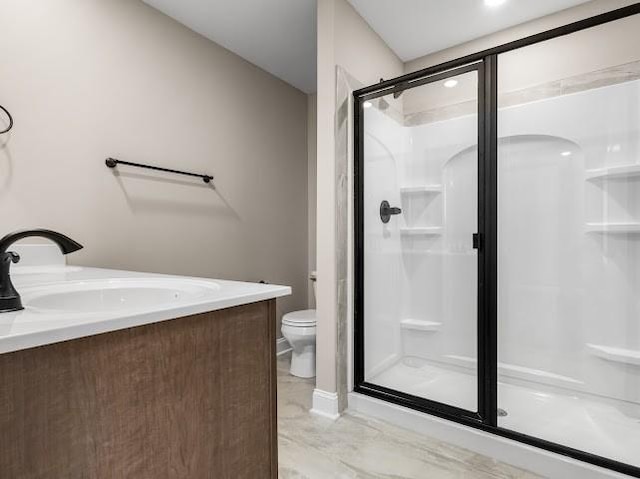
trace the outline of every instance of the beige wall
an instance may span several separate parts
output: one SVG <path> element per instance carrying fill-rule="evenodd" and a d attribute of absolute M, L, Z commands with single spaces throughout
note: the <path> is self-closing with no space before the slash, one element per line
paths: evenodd
<path fill-rule="evenodd" d="M 389 78 L 403 74 L 403 64 L 381 39 L 345 0 L 318 0 L 318 81 L 317 104 L 318 111 L 317 140 L 317 259 L 318 281 L 317 369 L 316 388 L 329 393 L 336 392 L 337 320 L 338 283 L 336 263 L 336 253 L 338 246 L 336 235 L 336 208 L 347 208 L 346 204 L 337 205 L 336 184 L 335 148 L 336 67 L 341 66 L 356 79 L 364 84 L 376 83 L 380 77 Z"/>
<path fill-rule="evenodd" d="M 409 73 L 484 50 L 548 30 L 632 4 L 637 3 L 637 0 L 593 0 L 593 1 L 540 18 L 460 45 L 418 58 L 405 64 L 404 69 L 405 73 Z"/>
<path fill-rule="evenodd" d="M 307 108 L 307 134 L 308 186 L 308 236 L 309 240 L 308 249 L 308 265 L 309 273 L 316 270 L 316 236 L 317 230 L 316 226 L 317 216 L 316 195 L 317 197 L 317 143 L 316 139 L 317 133 L 317 94 L 308 95 Z M 313 283 L 309 282 L 309 308 L 315 308 L 315 294 L 313 290 Z"/>
<path fill-rule="evenodd" d="M 499 56 L 500 92 L 519 90 L 604 69 L 637 60 L 636 39 L 640 17 L 638 15 L 516 50 Z M 630 0 L 596 0 L 457 46 L 416 59 L 405 64 L 405 74 L 490 48 L 634 3 Z M 477 99 L 477 81 L 475 75 L 458 76 L 459 85 L 452 89 L 444 89 L 438 84 L 424 86 L 407 92 L 403 97 L 403 113 L 408 114 L 429 110 Z M 610 48 L 612 44 L 618 45 L 615 49 Z M 608 42 L 601 41 L 606 37 Z"/>
<path fill-rule="evenodd" d="M 637 39 L 640 28 L 640 14 L 615 21 L 502 54 L 498 56 L 500 92 L 512 92 L 592 73 L 638 61 Z M 478 98 L 476 74 L 463 76 L 457 78 L 459 85 L 452 89 L 442 88 L 441 82 L 422 86 L 408 91 L 402 96 L 404 113 L 408 114 L 430 110 Z M 456 48 L 457 53 L 464 55 L 501 44 L 503 40 L 510 41 L 537 32 L 529 23 L 507 31 L 466 44 L 462 50 Z M 586 13 L 600 13 L 595 7 L 606 7 L 619 2 L 606 3 L 601 0 L 547 17 L 544 22 L 540 19 L 532 23 L 541 31 L 558 26 L 560 18 L 568 23 L 583 18 Z M 437 53 L 411 63 L 407 68 L 420 68 L 452 59 L 442 53 Z"/>
<path fill-rule="evenodd" d="M 334 46 L 335 64 L 344 68 L 352 76 L 364 85 L 376 83 L 382 78 L 387 79 L 400 75 L 403 71 L 403 63 L 379 36 L 360 16 L 346 0 L 335 0 L 334 21 Z"/>
<path fill-rule="evenodd" d="M 501 91 L 515 91 L 541 84 L 573 77 L 633 62 L 638 61 L 638 43 L 640 28 L 640 14 L 626 18 L 517 50 L 499 56 L 499 68 L 500 82 L 499 87 Z"/>
<path fill-rule="evenodd" d="M 308 300 L 306 95 L 136 0 L 0 0 L 0 102 L 12 111 L 16 124 L 11 134 L 0 137 L 0 200 L 1 234 L 19 228 L 43 227 L 65 232 L 86 246 L 68 259 L 75 264 L 287 284 L 293 286 L 294 296 L 280 301 L 281 310 L 306 308 Z M 215 189 L 193 180 L 122 167 L 118 177 L 104 166 L 106 156 L 213 174 Z"/>

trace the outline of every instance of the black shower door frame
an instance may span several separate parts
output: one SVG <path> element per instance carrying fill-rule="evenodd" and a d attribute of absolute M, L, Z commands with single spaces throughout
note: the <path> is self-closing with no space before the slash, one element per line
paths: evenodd
<path fill-rule="evenodd" d="M 595 465 L 640 478 L 640 468 L 504 428 L 498 427 L 497 292 L 497 224 L 498 106 L 498 55 L 524 47 L 632 16 L 640 13 L 640 2 L 589 18 L 389 80 L 354 91 L 354 336 L 354 391 L 369 396 L 426 413 Z M 387 95 L 448 78 L 472 71 L 478 71 L 478 232 L 480 240 L 478 246 L 478 302 L 477 306 L 478 396 L 478 411 L 470 411 L 370 383 L 365 380 L 365 372 L 364 247 L 364 102 Z"/>
<path fill-rule="evenodd" d="M 413 80 L 399 83 L 392 87 L 359 96 L 356 105 L 356 159 L 355 163 L 356 177 L 355 189 L 358 202 L 355 209 L 356 237 L 356 268 L 357 284 L 364 285 L 364 248 L 363 235 L 364 183 L 363 143 L 363 138 L 364 118 L 360 113 L 361 103 L 387 95 L 441 81 L 467 73 L 477 71 L 478 139 L 478 228 L 479 244 L 477 249 L 478 255 L 477 307 L 478 315 L 478 338 L 477 342 L 478 360 L 478 411 L 471 411 L 397 391 L 367 382 L 364 377 L 364 321 L 357 321 L 354 330 L 356 340 L 355 385 L 358 392 L 367 392 L 374 396 L 404 404 L 418 404 L 422 407 L 436 410 L 444 416 L 459 417 L 479 423 L 486 423 L 492 415 L 492 396 L 489 383 L 484 379 L 490 375 L 490 371 L 484 369 L 492 363 L 486 356 L 492 349 L 488 342 L 490 338 L 484 333 L 488 328 L 489 323 L 485 287 L 489 283 L 482 281 L 488 268 L 485 243 L 490 245 L 490 232 L 486 225 L 489 216 L 485 214 L 487 199 L 483 186 L 486 178 L 485 143 L 488 139 L 486 133 L 486 114 L 488 107 L 484 101 L 489 97 L 484 86 L 492 83 L 485 76 L 491 73 L 490 64 L 485 60 Z M 356 309 L 360 314 L 355 315 L 363 320 L 364 304 L 364 288 L 356 288 Z"/>

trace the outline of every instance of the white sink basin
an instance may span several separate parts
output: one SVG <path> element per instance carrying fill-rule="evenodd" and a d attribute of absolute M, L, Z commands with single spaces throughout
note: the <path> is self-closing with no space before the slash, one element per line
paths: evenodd
<path fill-rule="evenodd" d="M 216 282 L 190 279 L 156 278 L 127 278 L 125 279 L 105 279 L 65 282 L 24 288 L 20 291 L 24 305 L 27 310 L 47 312 L 92 314 L 162 309 L 205 300 L 221 288 Z"/>

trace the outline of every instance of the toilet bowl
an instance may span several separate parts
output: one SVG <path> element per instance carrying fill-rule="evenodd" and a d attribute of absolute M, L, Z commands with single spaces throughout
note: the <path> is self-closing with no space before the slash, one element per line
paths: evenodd
<path fill-rule="evenodd" d="M 292 348 L 292 355 L 291 360 L 290 373 L 295 376 L 305 378 L 310 378 L 315 376 L 316 351 L 316 309 L 310 309 L 308 310 L 295 311 L 283 315 L 281 332 Z M 312 273 L 310 278 L 314 283 L 314 294 L 315 292 L 315 273 Z"/>

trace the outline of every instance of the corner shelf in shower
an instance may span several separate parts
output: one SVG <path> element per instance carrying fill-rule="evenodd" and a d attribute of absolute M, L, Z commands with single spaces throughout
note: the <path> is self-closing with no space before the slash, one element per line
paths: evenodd
<path fill-rule="evenodd" d="M 640 223 L 586 223 L 586 232 L 589 233 L 618 234 L 640 234 Z"/>
<path fill-rule="evenodd" d="M 433 236 L 441 236 L 443 231 L 443 227 L 401 227 L 400 230 L 401 235 L 406 236 L 426 236 L 424 237 Z"/>
<path fill-rule="evenodd" d="M 434 184 L 425 185 L 405 186 L 400 187 L 400 193 L 403 195 L 413 195 L 417 194 L 432 195 L 436 195 L 442 193 L 442 185 Z"/>
<path fill-rule="evenodd" d="M 586 180 L 605 179 L 612 179 L 627 178 L 640 177 L 640 164 L 632 164 L 630 165 L 614 166 L 610 167 L 586 170 Z"/>
<path fill-rule="evenodd" d="M 403 319 L 400 323 L 401 329 L 406 330 L 418 331 L 433 332 L 440 330 L 442 323 L 432 321 L 416 319 Z"/>
<path fill-rule="evenodd" d="M 638 366 L 640 366 L 640 350 L 632 350 L 621 348 L 590 344 L 586 344 L 588 350 L 594 355 L 599 358 L 614 362 Z"/>

